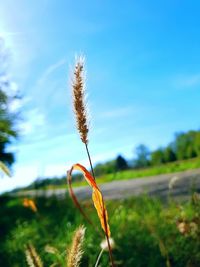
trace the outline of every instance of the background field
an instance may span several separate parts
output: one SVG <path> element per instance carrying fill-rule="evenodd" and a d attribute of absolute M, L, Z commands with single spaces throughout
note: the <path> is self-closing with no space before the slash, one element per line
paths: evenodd
<path fill-rule="evenodd" d="M 102 175 L 97 177 L 98 184 L 106 183 L 109 182 L 117 180 L 126 180 L 151 176 L 162 174 L 172 173 L 195 169 L 200 168 L 200 158 L 196 156 L 196 158 L 186 160 L 174 161 L 176 162 L 162 164 L 158 166 L 138 169 L 130 169 Z M 37 180 L 29 186 L 22 189 L 20 190 L 35 189 L 49 189 L 66 188 L 66 177 L 65 177 L 58 179 L 59 178 L 49 179 L 41 179 Z M 75 178 L 73 184 L 74 187 L 82 186 L 87 184 L 82 176 L 78 179 L 78 182 Z"/>
<path fill-rule="evenodd" d="M 137 267 L 143 267 L 171 266 L 176 267 L 191 266 L 195 267 L 200 266 L 200 200 L 198 194 L 193 194 L 189 201 L 181 204 L 169 199 L 169 204 L 161 203 L 160 200 L 143 196 L 126 200 L 107 202 L 111 229 L 116 245 L 113 252 L 116 263 L 116 266 Z M 84 245 L 84 253 L 81 266 L 94 266 L 100 249 L 100 245 L 102 238 L 91 226 L 86 223 L 79 213 L 74 207 L 70 199 L 42 198 L 37 198 L 35 201 L 38 208 L 38 214 L 22 205 L 23 199 L 19 198 L 10 198 L 5 196 L 0 199 L 1 203 L 0 216 L 0 233 L 1 237 L 0 246 L 0 266 L 21 267 L 26 266 L 24 251 L 26 244 L 30 242 L 34 245 L 45 263 L 45 266 L 49 266 L 53 263 L 57 262 L 57 266 L 63 266 L 67 246 L 69 246 L 73 233 L 77 226 L 83 224 L 87 227 Z M 95 211 L 91 203 L 87 200 L 83 205 L 89 216 L 101 231 Z M 55 247 L 59 252 L 59 256 L 45 252 L 46 244 Z M 105 251 L 99 266 L 108 266 L 108 256 Z"/>

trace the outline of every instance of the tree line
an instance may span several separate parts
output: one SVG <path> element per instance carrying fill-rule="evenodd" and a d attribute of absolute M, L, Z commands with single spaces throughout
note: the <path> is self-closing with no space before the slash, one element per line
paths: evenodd
<path fill-rule="evenodd" d="M 95 176 L 98 177 L 107 174 L 114 174 L 120 171 L 131 169 L 140 169 L 149 167 L 153 166 L 157 166 L 179 160 L 189 159 L 200 156 L 200 131 L 191 130 L 191 131 L 179 133 L 175 134 L 174 140 L 171 143 L 164 147 L 161 147 L 151 152 L 149 148 L 143 144 L 138 145 L 134 150 L 135 157 L 131 160 L 127 160 L 126 158 L 119 154 L 115 159 L 108 161 L 104 163 L 99 163 L 95 165 L 94 170 Z M 28 189 L 37 189 L 52 185 L 62 185 L 66 183 L 66 176 L 59 178 L 58 177 L 43 179 L 38 179 L 33 183 L 26 188 Z M 82 175 L 76 173 L 72 179 L 78 181 L 82 180 Z"/>
<path fill-rule="evenodd" d="M 169 144 L 165 147 L 161 147 L 153 151 L 151 151 L 146 145 L 142 144 L 138 145 L 135 149 L 135 158 L 132 160 L 128 160 L 124 158 L 124 157 L 120 155 L 115 159 L 104 163 L 100 163 L 95 166 L 94 171 L 97 176 L 105 174 L 113 173 L 119 171 L 129 169 L 135 169 L 144 168 L 152 166 L 160 166 L 158 165 L 181 160 L 189 159 L 200 156 L 200 131 L 191 130 L 187 132 L 183 132 L 175 134 L 174 140 Z"/>
<path fill-rule="evenodd" d="M 12 90 L 11 86 L 12 82 L 10 81 L 9 76 L 7 72 L 8 56 L 9 55 L 7 50 L 5 47 L 4 42 L 2 38 L 0 38 L 0 161 L 9 166 L 14 163 L 15 159 L 14 154 L 8 150 L 10 144 L 17 138 L 18 134 L 16 124 L 18 116 L 17 112 L 13 111 L 12 106 L 14 102 L 18 99 L 17 93 Z"/>

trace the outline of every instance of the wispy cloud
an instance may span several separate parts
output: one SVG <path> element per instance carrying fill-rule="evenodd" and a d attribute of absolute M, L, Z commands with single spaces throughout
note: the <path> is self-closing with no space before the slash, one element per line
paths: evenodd
<path fill-rule="evenodd" d="M 23 32 L 15 31 L 11 32 L 13 31 L 0 31 L 0 36 L 4 38 L 5 40 L 6 38 L 6 37 L 19 35 L 23 35 L 24 33 Z"/>
<path fill-rule="evenodd" d="M 189 88 L 194 87 L 200 85 L 200 74 L 192 74 L 188 75 L 179 75 L 173 79 L 173 82 L 172 82 L 175 87 L 180 89 L 183 88 Z"/>
<path fill-rule="evenodd" d="M 61 67 L 66 64 L 66 59 L 62 59 L 53 64 L 47 67 L 45 71 L 43 72 L 41 76 L 37 82 L 38 85 L 42 85 L 50 75 L 54 73 L 55 71 Z"/>
<path fill-rule="evenodd" d="M 118 117 L 126 116 L 131 114 L 133 112 L 133 108 L 131 107 L 122 107 L 114 109 L 113 109 L 102 112 L 96 115 L 101 118 L 106 118 L 110 119 Z"/>

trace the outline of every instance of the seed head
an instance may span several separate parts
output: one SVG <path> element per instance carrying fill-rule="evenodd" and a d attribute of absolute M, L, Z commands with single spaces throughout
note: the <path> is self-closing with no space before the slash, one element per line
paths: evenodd
<path fill-rule="evenodd" d="M 79 57 L 76 61 L 73 75 L 72 84 L 72 91 L 73 101 L 74 111 L 76 119 L 76 125 L 78 132 L 79 130 L 80 137 L 83 143 L 87 144 L 88 142 L 88 134 L 89 130 L 88 123 L 88 116 L 86 102 L 85 88 L 84 69 L 84 59 L 83 57 Z"/>
<path fill-rule="evenodd" d="M 83 226 L 79 226 L 79 228 L 75 231 L 72 242 L 71 246 L 69 250 L 67 250 L 67 266 L 70 267 L 79 267 L 80 262 L 82 257 L 83 252 L 82 247 L 85 233 L 85 229 Z"/>

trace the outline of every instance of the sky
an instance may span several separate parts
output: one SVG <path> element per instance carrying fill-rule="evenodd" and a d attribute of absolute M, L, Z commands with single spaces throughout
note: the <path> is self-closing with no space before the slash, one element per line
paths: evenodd
<path fill-rule="evenodd" d="M 76 130 L 72 108 L 70 81 L 74 63 L 75 55 L 84 54 L 86 61 L 86 82 L 90 120 L 89 147 L 94 163 L 101 162 L 115 158 L 119 153 L 128 159 L 134 159 L 134 148 L 141 143 L 146 145 L 152 150 L 162 146 L 166 146 L 173 138 L 175 133 L 192 129 L 196 130 L 200 128 L 200 107 L 199 103 L 200 91 L 200 19 L 199 15 L 200 5 L 199 0 L 165 0 L 115 1 L 95 0 L 91 1 L 63 0 L 58 1 L 54 0 L 2 0 L 0 6 L 0 35 L 4 40 L 10 54 L 9 75 L 13 82 L 13 89 L 17 88 L 22 96 L 22 101 L 13 104 L 13 110 L 20 110 L 22 118 L 19 123 L 20 137 L 8 148 L 16 154 L 16 161 L 12 168 L 13 178 L 0 178 L 0 192 L 27 185 L 39 177 L 63 176 L 71 165 L 78 162 L 88 166 L 86 153 Z"/>

